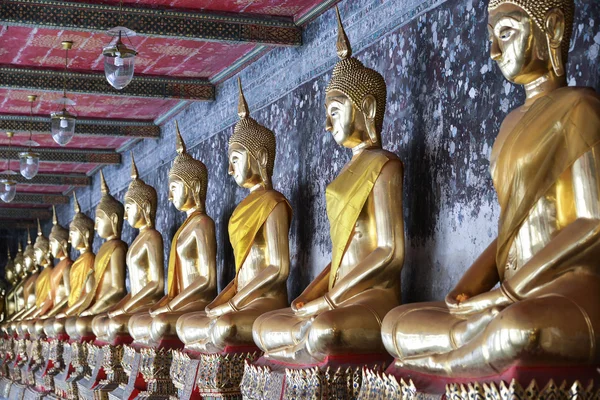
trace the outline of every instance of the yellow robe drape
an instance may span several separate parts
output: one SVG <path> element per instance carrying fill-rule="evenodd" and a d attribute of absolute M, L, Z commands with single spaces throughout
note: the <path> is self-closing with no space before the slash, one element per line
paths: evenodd
<path fill-rule="evenodd" d="M 114 239 L 104 243 L 100 248 L 94 260 L 94 286 L 91 291 L 91 293 L 84 303 L 81 304 L 80 312 L 85 311 L 91 304 L 105 272 L 110 262 L 113 253 L 118 247 L 122 247 L 126 253 L 127 244 L 119 239 Z"/>
<path fill-rule="evenodd" d="M 230 240 L 234 253 L 236 269 L 236 273 L 240 270 L 254 242 L 256 235 L 265 222 L 272 211 L 280 202 L 285 202 L 289 210 L 288 214 L 290 219 L 292 215 L 291 208 L 285 197 L 280 193 L 274 190 L 265 190 L 250 193 L 235 209 L 230 219 L 228 228 Z"/>
<path fill-rule="evenodd" d="M 35 291 L 36 299 L 36 306 L 40 307 L 44 301 L 48 298 L 51 288 L 51 277 L 52 267 L 45 267 L 41 272 L 36 281 Z"/>
<path fill-rule="evenodd" d="M 354 230 L 356 222 L 365 203 L 372 190 L 383 167 L 389 160 L 388 156 L 382 151 L 375 151 L 366 149 L 332 182 L 328 186 L 326 190 L 326 198 L 327 212 L 330 224 L 330 233 L 332 244 L 332 257 L 329 281 L 329 289 L 333 287 L 342 258 L 351 235 Z"/>
<path fill-rule="evenodd" d="M 203 213 L 199 210 L 192 212 L 176 232 L 172 240 L 170 252 L 169 256 L 167 276 L 167 294 L 170 299 L 174 298 L 181 290 L 183 288 L 178 288 L 177 281 L 177 269 L 178 265 L 177 258 L 177 242 L 181 233 L 184 229 L 194 218 Z"/>
<path fill-rule="evenodd" d="M 89 273 L 93 272 L 95 256 L 90 250 L 80 255 L 71 267 L 69 279 L 70 287 L 70 291 L 68 301 L 68 306 L 70 307 L 78 301 L 82 293 Z"/>
<path fill-rule="evenodd" d="M 493 173 L 493 179 L 501 208 L 499 224 L 498 247 L 496 260 L 499 273 L 502 280 L 510 248 L 521 226 L 538 200 L 543 197 L 561 175 L 565 171 L 579 158 L 600 143 L 600 99 L 594 90 L 586 88 L 567 88 L 559 89 L 537 100 L 531 107 L 507 137 L 500 150 Z"/>

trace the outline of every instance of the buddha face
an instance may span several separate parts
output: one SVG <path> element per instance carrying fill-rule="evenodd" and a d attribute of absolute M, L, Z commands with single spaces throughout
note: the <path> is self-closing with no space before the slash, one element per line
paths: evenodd
<path fill-rule="evenodd" d="M 124 219 L 127 220 L 130 225 L 134 228 L 138 229 L 145 225 L 144 217 L 141 209 L 137 203 L 131 199 L 127 199 L 125 203 L 125 210 Z"/>
<path fill-rule="evenodd" d="M 100 237 L 104 239 L 108 238 L 115 235 L 112 223 L 110 219 L 103 210 L 97 210 L 95 218 L 95 230 Z"/>
<path fill-rule="evenodd" d="M 45 256 L 45 254 L 43 250 L 39 248 L 35 248 L 34 251 L 34 256 L 36 264 L 40 265 L 44 264 Z"/>
<path fill-rule="evenodd" d="M 20 278 L 23 272 L 23 266 L 20 260 L 18 262 L 16 258 L 15 259 L 15 264 L 14 262 L 15 272 L 15 276 Z"/>
<path fill-rule="evenodd" d="M 187 211 L 195 206 L 193 198 L 187 186 L 181 180 L 176 177 L 169 177 L 169 194 L 168 198 L 178 210 L 183 211 Z"/>
<path fill-rule="evenodd" d="M 258 168 L 258 164 L 254 158 L 245 147 L 237 143 L 233 143 L 229 147 L 228 155 L 229 159 L 229 164 L 228 173 L 233 177 L 235 181 L 240 187 L 250 188 L 261 182 L 260 173 Z"/>
<path fill-rule="evenodd" d="M 24 263 L 25 271 L 31 271 L 34 269 L 35 265 L 34 255 L 33 252 L 27 252 L 25 253 L 24 254 Z"/>
<path fill-rule="evenodd" d="M 57 240 L 53 238 L 51 239 L 50 240 L 50 251 L 53 257 L 58 258 L 64 256 L 64 252 L 62 244 Z"/>
<path fill-rule="evenodd" d="M 328 93 L 326 97 L 326 130 L 330 132 L 335 140 L 338 144 L 348 148 L 353 148 L 364 141 L 364 135 L 366 131 L 364 115 L 352 102 L 346 95 L 339 91 L 333 90 Z"/>
<path fill-rule="evenodd" d="M 488 32 L 491 43 L 491 58 L 497 62 L 502 73 L 508 81 L 518 84 L 527 84 L 549 72 L 548 61 L 544 61 L 545 55 L 545 39 L 542 33 L 527 13 L 521 8 L 510 3 L 506 3 L 489 12 Z"/>
<path fill-rule="evenodd" d="M 15 275 L 14 274 L 12 268 L 8 268 L 10 269 L 6 269 L 6 279 L 9 283 L 13 281 Z"/>
<path fill-rule="evenodd" d="M 70 228 L 69 232 L 70 242 L 74 249 L 81 249 L 86 248 L 86 238 L 85 236 L 79 229 L 75 228 Z"/>

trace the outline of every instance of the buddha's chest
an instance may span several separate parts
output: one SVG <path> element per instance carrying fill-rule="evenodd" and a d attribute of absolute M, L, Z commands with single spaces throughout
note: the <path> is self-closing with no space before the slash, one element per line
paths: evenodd
<path fill-rule="evenodd" d="M 134 294 L 138 292 L 147 285 L 150 279 L 150 269 L 148 253 L 143 243 L 136 243 L 134 242 L 127 252 L 127 263 L 130 279 L 131 292 Z"/>
<path fill-rule="evenodd" d="M 263 228 L 261 228 L 257 234 L 245 260 L 238 273 L 238 290 L 247 285 L 251 281 L 268 265 L 269 261 L 268 247 L 264 235 Z"/>

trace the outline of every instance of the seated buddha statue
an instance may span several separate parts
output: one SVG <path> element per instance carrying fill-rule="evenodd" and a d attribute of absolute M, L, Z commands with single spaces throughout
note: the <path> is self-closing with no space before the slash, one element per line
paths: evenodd
<path fill-rule="evenodd" d="M 229 173 L 240 187 L 249 189 L 250 193 L 235 209 L 229 221 L 229 234 L 234 253 L 236 276 L 203 311 L 184 314 L 177 322 L 177 334 L 187 349 L 204 353 L 217 353 L 233 347 L 253 345 L 252 326 L 257 317 L 265 312 L 284 307 L 287 303 L 287 290 L 286 283 L 289 272 L 289 227 L 292 216 L 291 207 L 283 195 L 273 189 L 271 181 L 276 153 L 276 143 L 274 133 L 250 117 L 247 104 L 240 84 L 238 112 L 240 119 L 229 142 L 228 156 L 229 160 Z"/>
<path fill-rule="evenodd" d="M 65 326 L 66 318 L 76 315 L 78 309 L 76 305 L 83 293 L 85 284 L 89 274 L 93 273 L 95 259 L 95 255 L 92 250 L 92 244 L 94 236 L 94 221 L 89 217 L 81 212 L 80 206 L 74 191 L 74 208 L 75 214 L 69 228 L 69 236 L 71 245 L 73 249 L 79 252 L 79 256 L 73 263 L 70 268 L 69 275 L 69 291 L 66 309 L 58 313 L 55 318 L 49 319 L 44 325 L 44 330 L 47 336 L 54 338 L 61 334 L 65 334 Z"/>
<path fill-rule="evenodd" d="M 53 261 L 50 249 L 49 239 L 44 236 L 38 218 L 38 234 L 34 246 L 34 255 L 36 264 L 40 266 L 41 270 L 35 284 L 35 306 L 28 315 L 24 316 L 24 324 L 23 329 L 27 331 L 30 335 L 43 334 L 43 324 L 38 326 L 42 329 L 36 332 L 35 327 L 37 318 L 47 312 L 52 306 L 51 286 L 50 282 L 53 269 Z"/>
<path fill-rule="evenodd" d="M 574 15 L 574 0 L 492 0 L 489 4 L 488 30 L 491 43 L 491 56 L 507 80 L 525 87 L 526 102 L 510 113 L 503 122 L 491 153 L 490 168 L 501 209 L 497 237 L 465 273 L 443 302 L 409 304 L 395 309 L 383 320 L 382 335 L 387 349 L 394 356 L 398 367 L 431 375 L 469 378 L 496 375 L 514 367 L 564 368 L 573 365 L 599 365 L 600 359 L 600 269 L 598 261 L 600 254 L 600 98 L 592 88 L 567 87 L 564 66 L 567 60 Z"/>
<path fill-rule="evenodd" d="M 164 269 L 163 242 L 162 235 L 154 228 L 157 208 L 157 191 L 138 177 L 138 171 L 132 153 L 131 182 L 125 197 L 125 205 L 124 218 L 134 229 L 139 229 L 139 233 L 130 246 L 126 255 L 126 263 L 129 272 L 131 291 L 116 304 L 107 313 L 96 316 L 92 322 L 92 329 L 98 340 L 111 344 L 115 342 L 119 336 L 129 336 L 128 325 L 130 318 L 137 313 L 145 313 L 162 298 L 164 287 Z"/>
<path fill-rule="evenodd" d="M 375 354 L 385 353 L 380 334 L 381 320 L 389 310 L 400 304 L 400 274 L 404 258 L 404 238 L 402 196 L 403 165 L 397 156 L 382 149 L 380 137 L 386 105 L 386 87 L 383 77 L 375 71 L 366 67 L 353 56 L 337 10 L 338 26 L 337 48 L 340 59 L 334 68 L 331 80 L 326 90 L 326 128 L 339 145 L 352 150 L 352 158 L 342 169 L 338 177 L 326 188 L 326 202 L 332 245 L 331 262 L 288 308 L 267 313 L 258 318 L 253 327 L 254 341 L 265 353 L 266 357 L 294 364 L 318 364 L 326 361 L 328 357 L 352 353 Z"/>
<path fill-rule="evenodd" d="M 50 277 L 50 290 L 41 308 L 49 307 L 47 311 L 41 314 L 40 319 L 36 321 L 35 329 L 38 333 L 42 330 L 46 331 L 45 325 L 51 323 L 51 319 L 66 310 L 70 289 L 69 278 L 71 266 L 73 262 L 70 258 L 69 231 L 58 223 L 55 207 L 53 205 L 53 226 L 49 238 L 50 253 L 58 262 L 52 270 Z"/>
<path fill-rule="evenodd" d="M 7 262 L 5 266 L 5 280 L 9 285 L 9 290 L 6 296 L 5 295 L 4 303 L 6 315 L 7 318 L 14 314 L 15 310 L 14 296 L 12 296 L 13 290 L 17 284 L 18 280 L 18 277 L 15 270 L 15 265 L 10 252 L 10 246 L 7 249 Z"/>
<path fill-rule="evenodd" d="M 28 230 L 27 244 L 23 252 L 23 258 L 24 280 L 22 289 L 18 294 L 20 297 L 20 301 L 22 305 L 19 312 L 13 316 L 12 321 L 20 321 L 30 312 L 35 308 L 35 283 L 38 276 L 39 275 L 37 266 L 35 262 L 35 256 L 34 249 L 29 229 Z M 16 330 L 19 324 L 15 324 L 14 329 Z M 19 328 L 19 334 L 23 333 L 21 328 Z"/>
<path fill-rule="evenodd" d="M 3 325 L 3 332 L 10 334 L 14 332 L 12 328 L 12 321 L 16 319 L 16 317 L 22 310 L 24 306 L 24 289 L 23 287 L 27 277 L 25 270 L 23 252 L 20 240 L 18 243 L 18 250 L 13 261 L 14 262 L 15 284 L 12 289 L 11 289 L 7 298 L 9 303 L 14 305 L 14 310 Z"/>
<path fill-rule="evenodd" d="M 65 328 L 69 337 L 78 339 L 93 336 L 92 324 L 93 318 L 97 315 L 105 313 L 126 295 L 125 281 L 127 244 L 121 240 L 121 236 L 124 214 L 124 206 L 110 194 L 110 190 L 105 180 L 102 170 L 100 170 L 101 190 L 101 198 L 95 212 L 95 230 L 100 237 L 106 240 L 100 248 L 96 256 L 93 270 L 93 274 L 88 274 L 82 294 L 72 307 L 75 311 L 72 317 L 67 319 Z"/>
<path fill-rule="evenodd" d="M 135 315 L 129 320 L 129 331 L 135 342 L 147 345 L 158 345 L 163 338 L 176 337 L 176 322 L 181 315 L 194 311 L 202 311 L 216 297 L 216 247 L 215 224 L 205 211 L 205 203 L 208 179 L 207 168 L 201 161 L 194 159 L 187 151 L 176 121 L 177 156 L 169 173 L 169 199 L 178 210 L 186 213 L 187 218 L 175 234 L 172 241 L 168 264 L 167 293 L 149 312 Z"/>

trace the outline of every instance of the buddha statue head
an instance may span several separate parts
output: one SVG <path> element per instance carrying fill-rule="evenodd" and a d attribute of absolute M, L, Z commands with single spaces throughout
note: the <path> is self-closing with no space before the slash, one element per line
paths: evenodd
<path fill-rule="evenodd" d="M 362 143 L 381 146 L 381 133 L 386 106 L 387 91 L 385 82 L 382 76 L 374 70 L 366 67 L 357 59 L 352 56 L 352 49 L 342 24 L 339 12 L 336 6 L 336 12 L 338 24 L 337 53 L 340 59 L 336 64 L 333 70 L 332 77 L 326 89 L 326 129 L 330 131 L 337 143 L 348 148 L 353 148 Z"/>
<path fill-rule="evenodd" d="M 132 180 L 125 196 L 125 218 L 132 227 L 138 229 L 144 227 L 154 227 L 157 207 L 157 194 L 155 189 L 151 186 L 146 184 L 139 176 L 133 154 L 131 154 L 132 163 L 131 168 L 131 176 Z"/>
<path fill-rule="evenodd" d="M 180 132 L 177 121 L 176 122 L 176 149 L 178 154 L 169 173 L 169 199 L 177 209 L 184 212 L 193 209 L 198 209 L 204 212 L 208 178 L 208 174 L 206 166 L 200 161 L 195 159 L 187 152 L 186 147 Z"/>
<path fill-rule="evenodd" d="M 29 228 L 27 231 L 27 244 L 23 253 L 24 267 L 26 273 L 29 274 L 34 272 L 36 268 L 34 249 L 31 238 Z"/>
<path fill-rule="evenodd" d="M 75 192 L 73 192 L 74 206 L 75 214 L 69 228 L 69 234 L 70 242 L 73 248 L 78 251 L 86 251 L 91 249 L 92 245 L 94 229 L 94 221 L 88 216 L 81 212 L 80 206 Z"/>
<path fill-rule="evenodd" d="M 53 220 L 52 218 L 53 226 L 51 232 L 49 236 L 50 247 L 50 251 L 53 257 L 57 258 L 62 259 L 68 256 L 69 252 L 69 230 L 59 224 L 56 213 L 55 207 L 53 204 Z"/>
<path fill-rule="evenodd" d="M 567 60 L 574 19 L 574 0 L 490 0 L 488 9 L 489 13 L 488 30 L 491 43 L 491 58 L 497 62 L 506 79 L 517 84 L 526 85 L 551 73 L 558 77 L 562 77 L 565 73 L 564 66 Z"/>
<path fill-rule="evenodd" d="M 37 220 L 38 228 L 37 237 L 34 246 L 34 255 L 36 263 L 41 266 L 46 266 L 50 264 L 52 260 L 51 261 L 50 244 L 49 239 L 44 236 L 41 227 L 39 219 Z"/>
<path fill-rule="evenodd" d="M 16 256 L 15 254 L 14 263 L 15 279 L 16 281 L 20 281 L 22 279 L 26 276 L 26 272 L 24 266 L 24 257 L 23 255 L 21 242 L 19 240 L 18 245 L 18 250 Z"/>
<path fill-rule="evenodd" d="M 120 238 L 121 234 L 125 209 L 122 203 L 117 200 L 110 194 L 110 190 L 105 180 L 102 170 L 100 170 L 101 188 L 101 199 L 96 209 L 95 222 L 95 227 L 96 231 L 101 238 L 107 239 L 113 237 Z"/>
<path fill-rule="evenodd" d="M 10 285 L 14 285 L 15 283 L 15 276 L 16 278 L 14 262 L 11 255 L 10 251 L 10 247 L 7 246 L 7 262 L 5 266 L 5 279 Z"/>
<path fill-rule="evenodd" d="M 248 107 L 243 91 L 240 79 L 238 77 L 239 93 L 238 114 L 241 120 L 235 125 L 234 132 L 229 141 L 228 155 L 229 159 L 229 168 L 228 173 L 233 176 L 236 182 L 240 187 L 251 188 L 259 184 L 263 185 L 267 188 L 271 188 L 271 179 L 273 172 L 276 150 L 276 142 L 274 133 L 253 119 L 250 115 Z"/>

